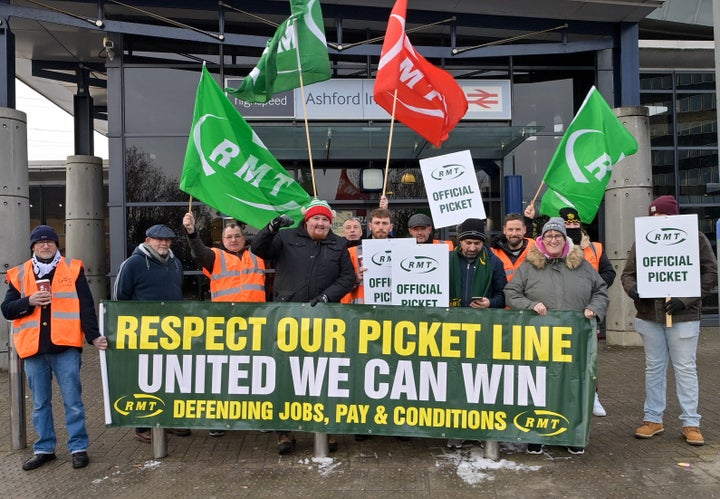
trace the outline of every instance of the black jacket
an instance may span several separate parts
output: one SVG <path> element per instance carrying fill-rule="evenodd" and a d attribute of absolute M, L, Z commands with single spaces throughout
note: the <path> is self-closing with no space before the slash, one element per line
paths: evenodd
<path fill-rule="evenodd" d="M 274 260 L 276 272 L 273 288 L 273 301 L 306 302 L 324 294 L 330 302 L 337 302 L 355 286 L 355 272 L 347 248 L 347 240 L 330 232 L 326 240 L 316 241 L 310 238 L 302 224 L 301 226 L 270 233 L 268 227 L 263 228 L 254 238 L 251 245 L 251 251 L 258 256 L 267 260 Z"/>

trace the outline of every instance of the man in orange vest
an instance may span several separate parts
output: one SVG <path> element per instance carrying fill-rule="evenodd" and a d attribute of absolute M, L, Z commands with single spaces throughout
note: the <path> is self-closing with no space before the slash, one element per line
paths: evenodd
<path fill-rule="evenodd" d="M 536 243 L 533 239 L 525 237 L 526 231 L 525 217 L 517 212 L 506 215 L 503 225 L 503 235 L 492 242 L 491 249 L 496 256 L 500 259 L 503 264 L 504 271 L 508 282 L 512 279 L 515 271 L 525 259 L 528 252 Z"/>
<path fill-rule="evenodd" d="M 226 225 L 222 232 L 222 241 L 225 249 L 209 248 L 203 243 L 195 229 L 195 219 L 192 212 L 187 212 L 184 217 L 182 222 L 185 229 L 193 258 L 196 263 L 202 267 L 204 275 L 210 279 L 211 301 L 224 302 L 266 302 L 265 283 L 265 261 L 253 254 L 246 243 L 246 239 L 241 226 L 234 221 Z M 224 435 L 224 430 L 213 429 L 208 432 L 209 436 L 220 437 Z"/>
<path fill-rule="evenodd" d="M 585 258 L 593 267 L 598 272 L 609 288 L 612 284 L 616 276 L 616 272 L 612 264 L 603 250 L 603 244 L 591 241 L 589 236 L 582 226 L 578 211 L 570 207 L 566 207 L 559 210 L 560 215 L 565 223 L 567 235 L 573 242 L 583 250 Z M 593 412 L 594 416 L 602 417 L 606 416 L 606 411 L 602 405 L 596 392 L 594 401 Z"/>
<path fill-rule="evenodd" d="M 193 258 L 202 268 L 204 273 L 210 280 L 211 300 L 223 302 L 266 302 L 265 285 L 265 262 L 251 252 L 241 227 L 237 222 L 231 222 L 225 226 L 222 233 L 222 239 L 224 250 L 205 246 L 195 229 L 195 219 L 193 213 L 187 212 L 183 219 L 183 225 L 187 234 Z"/>
<path fill-rule="evenodd" d="M 31 259 L 7 272 L 8 291 L 0 308 L 6 319 L 13 321 L 13 341 L 15 350 L 23 361 L 25 373 L 32 393 L 33 407 L 32 421 L 38 437 L 33 446 L 34 455 L 22 465 L 24 470 L 35 469 L 55 459 L 56 436 L 52 410 L 52 378 L 54 374 L 62 394 L 68 438 L 67 446 L 72 456 L 72 468 L 83 468 L 89 464 L 85 409 L 82 401 L 80 372 L 82 347 L 85 341 L 104 351 L 108 345 L 107 338 L 100 335 L 94 301 L 80 260 L 68 260 L 60 255 L 58 235 L 51 226 L 39 225 L 33 229 L 30 238 Z"/>

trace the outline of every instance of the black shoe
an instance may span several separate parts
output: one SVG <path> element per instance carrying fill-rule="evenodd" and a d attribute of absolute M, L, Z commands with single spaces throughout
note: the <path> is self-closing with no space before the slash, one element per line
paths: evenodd
<path fill-rule="evenodd" d="M 527 451 L 526 449 L 527 454 L 536 455 L 542 454 L 543 452 L 542 448 L 542 444 L 535 444 L 531 443 L 527 445 Z"/>
<path fill-rule="evenodd" d="M 582 455 L 586 452 L 584 447 L 567 447 L 567 449 L 570 454 L 577 455 Z"/>
<path fill-rule="evenodd" d="M 278 454 L 282 455 L 287 454 L 293 451 L 296 445 L 296 441 L 292 433 L 285 433 L 278 436 L 277 446 Z"/>
<path fill-rule="evenodd" d="M 225 432 L 224 430 L 209 430 L 208 434 L 212 437 L 220 437 L 224 436 Z"/>
<path fill-rule="evenodd" d="M 329 436 L 328 439 L 328 448 L 329 452 L 336 452 L 338 449 L 338 443 L 335 439 L 334 437 Z"/>
<path fill-rule="evenodd" d="M 72 467 L 77 469 L 78 468 L 83 468 L 89 465 L 89 458 L 87 452 L 82 451 L 78 452 L 72 453 Z"/>
<path fill-rule="evenodd" d="M 53 453 L 49 454 L 35 454 L 22 465 L 23 470 L 32 470 L 38 468 L 44 464 L 48 462 L 52 461 L 56 459 L 56 455 Z"/>

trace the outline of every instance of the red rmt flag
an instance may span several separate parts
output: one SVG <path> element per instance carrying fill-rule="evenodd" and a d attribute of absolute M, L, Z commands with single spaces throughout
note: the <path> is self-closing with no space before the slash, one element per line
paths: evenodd
<path fill-rule="evenodd" d="M 450 132 L 467 111 L 468 106 L 465 94 L 449 73 L 431 64 L 413 48 L 405 32 L 405 20 L 408 0 L 397 0 L 390 16 L 383 46 L 374 88 L 374 100 L 392 116 L 394 95 L 397 88 L 397 102 L 395 108 L 395 118 L 419 134 L 437 147 L 448 138 Z"/>

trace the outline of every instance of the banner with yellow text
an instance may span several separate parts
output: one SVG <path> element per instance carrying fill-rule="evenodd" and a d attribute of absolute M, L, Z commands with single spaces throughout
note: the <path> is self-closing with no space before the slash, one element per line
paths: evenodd
<path fill-rule="evenodd" d="M 156 426 L 160 427 L 293 430 L 339 434 L 368 434 L 544 443 L 568 446 L 585 446 L 588 437 L 596 375 L 596 325 L 577 312 L 552 312 L 544 317 L 525 311 L 485 309 L 321 304 L 315 307 L 299 303 L 238 304 L 201 302 L 102 302 L 101 307 L 103 333 L 108 337 L 110 348 L 101 354 L 105 400 L 105 423 L 111 426 Z"/>

